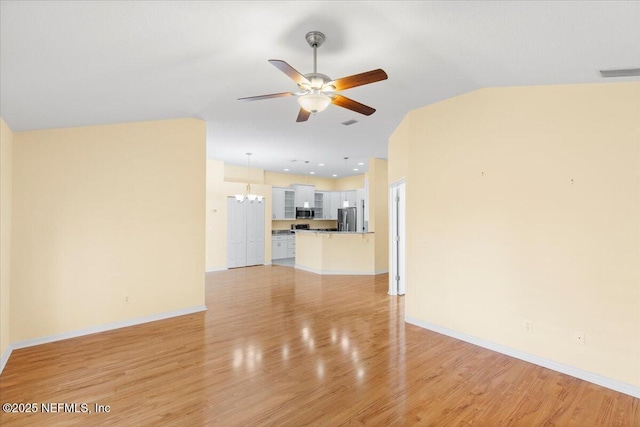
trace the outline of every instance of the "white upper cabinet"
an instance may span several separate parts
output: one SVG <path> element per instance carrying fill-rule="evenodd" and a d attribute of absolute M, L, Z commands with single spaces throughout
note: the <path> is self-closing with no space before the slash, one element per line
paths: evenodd
<path fill-rule="evenodd" d="M 324 208 L 325 192 L 319 191 L 315 191 L 314 196 L 314 208 L 315 210 L 314 215 L 314 219 L 326 219 L 326 214 Z"/>
<path fill-rule="evenodd" d="M 295 191 L 291 189 L 284 189 L 284 219 L 288 219 L 287 220 L 296 218 L 295 205 Z"/>
<path fill-rule="evenodd" d="M 295 207 L 304 207 L 307 202 L 309 207 L 311 208 L 315 207 L 315 191 L 313 185 L 308 185 L 296 184 L 291 186 L 295 191 Z"/>
<path fill-rule="evenodd" d="M 295 191 L 291 189 L 276 187 L 272 187 L 272 220 L 286 220 L 295 219 Z"/>
<path fill-rule="evenodd" d="M 276 220 L 285 219 L 285 192 L 284 188 L 280 188 L 272 187 L 272 219 Z"/>
<path fill-rule="evenodd" d="M 348 190 L 350 191 L 345 191 L 341 192 L 341 202 L 339 208 L 344 207 L 343 203 L 344 203 L 345 199 L 348 203 L 348 207 L 356 207 L 357 195 L 357 191 L 355 190 Z"/>
<path fill-rule="evenodd" d="M 341 192 L 337 191 L 333 191 L 332 190 L 330 199 L 331 201 L 330 211 L 330 215 L 329 219 L 337 220 L 338 215 L 337 214 L 339 208 L 342 207 L 341 196 Z"/>
<path fill-rule="evenodd" d="M 315 191 L 315 215 L 314 219 L 322 220 L 323 219 L 337 219 L 337 209 L 333 207 L 338 205 L 340 194 L 339 192 L 323 191 Z M 335 192 L 335 204 L 333 198 Z"/>

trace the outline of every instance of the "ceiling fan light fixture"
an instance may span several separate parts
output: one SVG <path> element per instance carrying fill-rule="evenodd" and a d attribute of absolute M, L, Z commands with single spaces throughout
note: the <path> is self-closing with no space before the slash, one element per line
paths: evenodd
<path fill-rule="evenodd" d="M 331 102 L 331 98 L 329 96 L 321 94 L 315 94 L 311 94 L 303 95 L 297 99 L 300 106 L 305 110 L 311 113 L 316 113 L 324 111 L 328 107 Z"/>

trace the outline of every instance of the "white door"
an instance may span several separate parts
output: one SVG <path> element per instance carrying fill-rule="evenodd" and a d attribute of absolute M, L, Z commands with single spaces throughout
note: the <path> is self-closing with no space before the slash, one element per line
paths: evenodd
<path fill-rule="evenodd" d="M 389 276 L 389 295 L 404 295 L 406 287 L 406 270 L 405 266 L 406 252 L 406 235 L 405 216 L 406 196 L 405 182 L 401 181 L 392 185 L 390 191 L 390 216 L 391 220 L 390 227 L 390 254 L 391 258 L 390 262 L 391 268 L 391 272 Z"/>
<path fill-rule="evenodd" d="M 264 244 L 265 224 L 264 217 L 265 213 L 264 208 L 264 203 L 253 202 L 253 203 L 246 201 L 242 203 L 246 206 L 247 215 L 246 213 L 247 223 L 246 222 L 247 237 L 247 266 L 258 265 L 264 264 Z"/>
<path fill-rule="evenodd" d="M 229 197 L 227 205 L 227 267 L 232 268 L 246 266 L 247 250 L 247 244 L 246 210 L 245 203 L 238 203 L 234 197 Z"/>
<path fill-rule="evenodd" d="M 252 203 L 246 200 L 242 203 L 238 203 L 235 198 L 229 196 L 227 206 L 227 268 L 233 268 L 264 264 L 264 253 L 265 241 L 264 239 L 265 227 L 264 217 L 265 213 L 264 209 L 265 204 L 256 202 Z"/>

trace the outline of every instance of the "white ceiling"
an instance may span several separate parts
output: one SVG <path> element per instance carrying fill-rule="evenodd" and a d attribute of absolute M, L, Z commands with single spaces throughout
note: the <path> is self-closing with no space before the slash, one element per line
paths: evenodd
<path fill-rule="evenodd" d="M 207 156 L 245 167 L 248 152 L 252 152 L 251 165 L 274 171 L 315 172 L 321 176 L 354 174 L 353 167 L 371 157 L 386 158 L 388 138 L 409 110 L 483 87 L 603 82 L 599 69 L 640 68 L 640 2 L 636 1 L 454 1 L 433 2 L 417 1 L 250 1 L 200 2 L 192 1 L 1 1 L 0 37 L 0 114 L 14 131 L 187 117 L 207 120 Z M 343 94 L 378 110 L 369 117 L 332 105 L 303 124 L 295 122 L 299 107 L 292 97 L 240 103 L 236 98 L 297 90 L 295 83 L 266 60 L 282 59 L 304 74 L 312 72 L 312 51 L 304 36 L 309 30 L 323 31 L 327 40 L 318 50 L 318 71 L 334 79 L 382 67 L 390 79 L 347 90 Z M 340 123 L 352 119 L 359 121 L 348 128 Z M 639 80 L 632 77 L 605 81 Z"/>

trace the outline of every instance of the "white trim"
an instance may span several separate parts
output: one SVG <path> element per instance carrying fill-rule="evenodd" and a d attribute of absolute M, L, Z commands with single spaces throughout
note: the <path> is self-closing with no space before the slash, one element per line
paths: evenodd
<path fill-rule="evenodd" d="M 567 365 L 545 358 L 524 352 L 492 342 L 427 322 L 407 316 L 405 316 L 405 322 L 457 339 L 491 350 L 568 375 L 638 398 L 640 398 L 640 387 L 606 377 L 571 366 Z"/>
<path fill-rule="evenodd" d="M 22 341 L 12 344 L 12 349 L 18 349 L 67 339 L 79 337 L 92 334 L 146 323 L 199 312 L 208 310 L 205 305 L 200 305 L 182 309 L 121 321 L 93 327 L 32 339 Z"/>
<path fill-rule="evenodd" d="M 1 374 L 13 350 L 13 347 L 10 343 L 7 348 L 3 354 L 0 360 L 0 374 Z"/>
<path fill-rule="evenodd" d="M 207 269 L 206 268 L 205 273 L 209 273 L 214 272 L 225 271 L 229 269 L 226 267 L 217 267 L 219 268 L 215 268 Z"/>
<path fill-rule="evenodd" d="M 320 270 L 300 265 L 295 263 L 294 268 L 305 271 L 321 275 L 372 275 L 381 274 L 374 271 L 353 271 L 331 270 Z"/>

